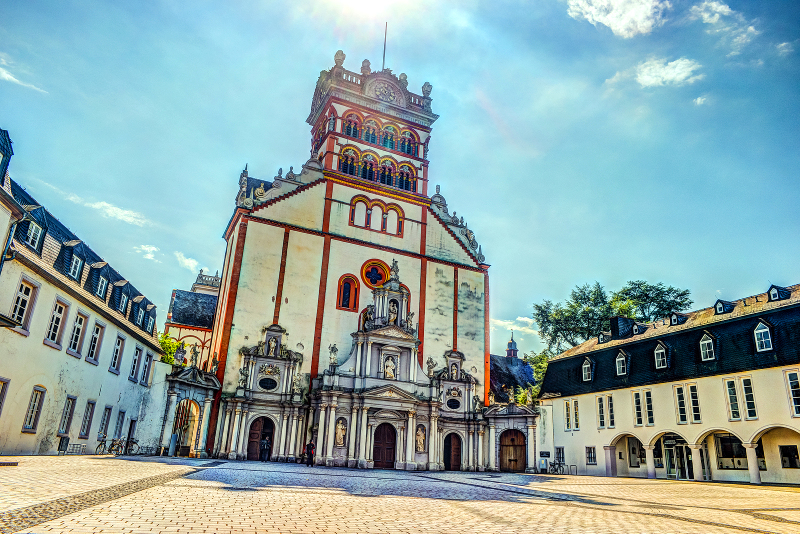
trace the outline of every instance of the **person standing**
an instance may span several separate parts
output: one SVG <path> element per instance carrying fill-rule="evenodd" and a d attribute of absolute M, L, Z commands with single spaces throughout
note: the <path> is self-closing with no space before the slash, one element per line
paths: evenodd
<path fill-rule="evenodd" d="M 271 436 L 267 436 L 266 441 L 266 457 L 265 461 L 269 462 L 270 460 L 271 462 L 271 451 L 272 445 Z"/>
<path fill-rule="evenodd" d="M 314 464 L 315 446 L 314 442 L 312 438 L 305 447 L 306 461 L 307 466 L 313 466 Z"/>
<path fill-rule="evenodd" d="M 259 460 L 262 462 L 266 462 L 268 457 L 269 447 L 269 442 L 268 437 L 264 436 L 260 441 L 260 445 L 259 447 L 260 451 Z"/>

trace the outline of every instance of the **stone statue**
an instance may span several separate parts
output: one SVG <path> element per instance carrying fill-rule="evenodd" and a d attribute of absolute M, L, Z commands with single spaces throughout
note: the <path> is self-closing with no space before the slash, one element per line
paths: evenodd
<path fill-rule="evenodd" d="M 393 258 L 390 275 L 390 280 L 400 281 L 399 280 L 399 267 L 397 261 Z"/>
<path fill-rule="evenodd" d="M 415 437 L 416 437 L 416 452 L 425 452 L 425 433 L 423 427 L 419 426 L 417 429 Z"/>
<path fill-rule="evenodd" d="M 428 82 L 425 82 L 422 88 L 422 92 L 424 97 L 427 98 L 429 97 L 432 91 L 433 86 Z"/>
<path fill-rule="evenodd" d="M 474 406 L 474 410 L 475 412 L 479 412 L 480 410 L 480 399 L 478 395 L 474 395 L 473 398 Z"/>
<path fill-rule="evenodd" d="M 389 311 L 388 324 L 392 325 L 396 325 L 397 323 L 398 310 L 397 305 L 394 301 L 390 301 L 389 307 Z"/>
<path fill-rule="evenodd" d="M 191 350 L 191 366 L 193 367 L 197 367 L 198 362 L 199 358 L 199 353 L 196 342 L 192 347 Z"/>
<path fill-rule="evenodd" d="M 335 343 L 329 346 L 330 356 L 330 358 L 329 362 L 331 366 L 334 366 L 338 364 L 338 349 Z"/>
<path fill-rule="evenodd" d="M 342 419 L 339 419 L 336 424 L 335 439 L 335 445 L 339 447 L 343 447 L 345 443 L 344 442 L 345 435 L 346 431 L 346 427 L 344 424 Z"/>
<path fill-rule="evenodd" d="M 210 372 L 215 374 L 217 372 L 219 363 L 217 358 L 217 354 L 215 351 L 212 361 Z"/>
<path fill-rule="evenodd" d="M 186 352 L 185 347 L 185 342 L 181 342 L 178 346 L 174 354 L 174 358 L 175 362 L 179 364 L 183 364 L 185 360 L 185 356 Z"/>
<path fill-rule="evenodd" d="M 268 347 L 267 356 L 270 357 L 275 357 L 277 356 L 275 351 L 277 345 L 277 341 L 275 337 L 271 337 L 268 342 Z"/>
<path fill-rule="evenodd" d="M 488 395 L 490 405 L 494 405 L 495 403 L 495 396 L 493 392 L 491 390 Z"/>
<path fill-rule="evenodd" d="M 457 380 L 458 378 L 458 370 L 457 366 L 454 362 L 451 367 L 451 380 Z"/>
<path fill-rule="evenodd" d="M 393 358 L 389 357 L 386 361 L 384 365 L 384 377 L 387 379 L 395 379 L 395 365 L 393 361 Z"/>
<path fill-rule="evenodd" d="M 429 356 L 429 357 L 426 363 L 427 365 L 428 372 L 428 376 L 431 377 L 433 376 L 433 372 L 436 366 L 435 362 L 432 357 Z"/>
<path fill-rule="evenodd" d="M 301 390 L 301 378 L 299 373 L 294 376 L 292 383 L 292 391 L 293 393 L 297 393 L 299 394 Z"/>
<path fill-rule="evenodd" d="M 239 387 L 241 388 L 245 388 L 246 386 L 249 374 L 247 369 L 248 368 L 244 367 L 239 369 L 239 376 L 240 374 L 239 383 Z"/>

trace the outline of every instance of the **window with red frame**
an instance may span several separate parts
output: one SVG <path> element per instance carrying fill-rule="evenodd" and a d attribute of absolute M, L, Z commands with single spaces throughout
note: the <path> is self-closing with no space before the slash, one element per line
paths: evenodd
<path fill-rule="evenodd" d="M 358 293 L 359 287 L 357 279 L 352 275 L 343 275 L 339 282 L 337 297 L 337 308 L 340 309 L 356 312 L 358 303 Z"/>

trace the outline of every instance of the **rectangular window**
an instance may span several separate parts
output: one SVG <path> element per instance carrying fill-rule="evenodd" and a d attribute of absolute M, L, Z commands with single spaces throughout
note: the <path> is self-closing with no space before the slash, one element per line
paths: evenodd
<path fill-rule="evenodd" d="M 739 439 L 730 434 L 714 433 L 718 469 L 725 470 L 725 469 L 744 470 L 748 469 L 748 463 L 746 451 Z"/>
<path fill-rule="evenodd" d="M 23 425 L 23 432 L 35 433 L 42 408 L 46 390 L 39 386 L 35 386 L 30 399 Z"/>
<path fill-rule="evenodd" d="M 120 300 L 119 311 L 120 311 L 124 314 L 126 311 L 127 304 L 128 300 L 128 296 L 127 295 L 123 293 Z"/>
<path fill-rule="evenodd" d="M 676 386 L 675 389 L 676 402 L 677 414 L 677 420 L 678 424 L 685 424 L 688 422 L 687 415 L 685 393 L 683 386 Z"/>
<path fill-rule="evenodd" d="M 84 439 L 88 439 L 92 421 L 95 408 L 95 401 L 87 401 L 87 402 L 81 426 L 79 434 L 79 438 Z"/>
<path fill-rule="evenodd" d="M 152 329 L 154 321 L 153 317 L 148 317 L 146 324 L 145 330 L 149 333 L 152 332 Z"/>
<path fill-rule="evenodd" d="M 574 420 L 573 421 L 573 430 L 579 430 L 580 428 L 579 417 L 578 405 L 578 401 L 576 399 L 573 403 L 573 409 L 574 407 L 573 416 Z"/>
<path fill-rule="evenodd" d="M 103 276 L 99 277 L 98 285 L 96 293 L 96 295 L 102 298 L 105 298 L 105 295 L 107 287 L 107 279 Z"/>
<path fill-rule="evenodd" d="M 705 336 L 704 336 L 700 343 L 701 353 L 701 357 L 702 361 L 709 361 L 714 360 L 713 340 Z"/>
<path fill-rule="evenodd" d="M 643 418 L 641 400 L 641 395 L 638 391 L 633 393 L 634 403 L 634 412 L 635 426 L 643 426 Z"/>
<path fill-rule="evenodd" d="M 0 377 L 0 417 L 2 414 L 2 410 L 9 386 L 10 380 L 2 377 Z"/>
<path fill-rule="evenodd" d="M 69 434 L 76 401 L 76 397 L 72 396 L 67 396 L 62 414 L 62 417 L 58 429 L 58 435 L 61 435 L 65 436 Z"/>
<path fill-rule="evenodd" d="M 141 327 L 144 316 L 144 310 L 141 308 L 139 308 L 137 314 L 136 325 Z"/>
<path fill-rule="evenodd" d="M 571 406 L 570 401 L 565 401 L 565 429 L 566 431 L 570 431 L 572 427 L 571 424 Z"/>
<path fill-rule="evenodd" d="M 73 255 L 72 261 L 70 266 L 69 275 L 72 279 L 80 280 L 81 270 L 83 263 L 81 259 Z"/>
<path fill-rule="evenodd" d="M 650 426 L 654 425 L 654 414 L 652 398 L 650 390 L 644 390 L 645 398 L 645 405 L 647 417 L 647 425 Z"/>
<path fill-rule="evenodd" d="M 125 340 L 121 337 L 117 337 L 114 348 L 112 356 L 111 364 L 109 370 L 118 372 L 120 368 L 120 364 L 124 347 Z"/>
<path fill-rule="evenodd" d="M 20 323 L 23 329 L 27 330 L 30 316 L 30 311 L 32 311 L 32 304 L 36 289 L 33 285 L 25 282 L 21 282 L 14 300 L 14 304 L 11 313 L 11 318 Z"/>
<path fill-rule="evenodd" d="M 729 414 L 730 420 L 740 420 L 741 416 L 739 406 L 735 381 L 732 379 L 725 379 L 725 386 L 728 400 Z"/>
<path fill-rule="evenodd" d="M 141 385 L 147 386 L 148 384 L 150 370 L 153 357 L 151 354 L 147 354 L 141 375 L 140 382 Z"/>
<path fill-rule="evenodd" d="M 701 415 L 699 403 L 699 399 L 697 387 L 695 384 L 688 385 L 692 414 L 692 423 L 701 423 Z"/>
<path fill-rule="evenodd" d="M 790 445 L 786 446 L 779 446 L 782 468 L 800 468 L 800 458 L 798 455 L 798 449 L 797 445 Z"/>
<path fill-rule="evenodd" d="M 122 431 L 125 419 L 126 412 L 121 410 L 120 409 L 117 419 L 115 427 L 114 436 L 115 439 L 120 438 Z"/>
<path fill-rule="evenodd" d="M 586 465 L 597 465 L 596 454 L 596 448 L 592 446 L 592 447 L 585 447 L 586 453 Z"/>
<path fill-rule="evenodd" d="M 597 397 L 597 402 L 598 428 L 602 429 L 605 428 L 605 415 L 603 397 Z"/>
<path fill-rule="evenodd" d="M 57 299 L 52 312 L 45 339 L 51 342 L 51 344 L 60 345 L 60 342 L 62 330 L 62 325 L 64 317 L 68 308 L 66 304 L 58 300 Z"/>
<path fill-rule="evenodd" d="M 787 384 L 790 398 L 790 403 L 792 410 L 792 415 L 795 417 L 800 417 L 800 374 L 796 371 L 786 373 Z"/>
<path fill-rule="evenodd" d="M 564 448 L 562 447 L 555 447 L 555 461 L 559 463 L 565 463 L 565 459 Z"/>
<path fill-rule="evenodd" d="M 141 359 L 142 349 L 137 347 L 135 350 L 131 368 L 129 375 L 129 379 L 136 381 L 136 379 L 138 372 L 140 360 Z"/>
<path fill-rule="evenodd" d="M 746 419 L 757 419 L 757 414 L 756 406 L 751 378 L 742 378 L 741 381 L 747 415 Z"/>
<path fill-rule="evenodd" d="M 42 231 L 41 227 L 34 223 L 30 221 L 26 238 L 26 243 L 36 250 L 38 250 L 40 240 Z"/>
<path fill-rule="evenodd" d="M 78 313 L 76 315 L 68 345 L 68 350 L 78 356 L 80 356 L 84 335 L 85 325 L 87 318 L 84 314 Z"/>
<path fill-rule="evenodd" d="M 614 428 L 615 426 L 614 416 L 613 401 L 613 397 L 610 395 L 607 396 L 608 416 L 608 428 Z"/>
<path fill-rule="evenodd" d="M 107 435 L 113 407 L 111 406 L 105 406 L 98 431 L 98 441 L 102 441 L 105 440 Z"/>
<path fill-rule="evenodd" d="M 92 333 L 86 359 L 96 363 L 98 362 L 98 357 L 104 332 L 104 327 L 96 322 L 95 324 Z"/>

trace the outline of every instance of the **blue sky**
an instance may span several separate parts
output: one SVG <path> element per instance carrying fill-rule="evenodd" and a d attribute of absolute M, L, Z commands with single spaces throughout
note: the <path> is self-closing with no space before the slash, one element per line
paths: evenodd
<path fill-rule="evenodd" d="M 247 162 L 252 176 L 272 178 L 280 167 L 301 166 L 310 150 L 307 117 L 318 72 L 331 67 L 338 48 L 348 54 L 344 66 L 356 71 L 365 57 L 380 66 L 384 21 L 390 22 L 386 66 L 408 74 L 409 88 L 418 92 L 425 80 L 433 84 L 433 110 L 442 116 L 434 126 L 429 177 L 478 237 L 491 268 L 492 351 L 500 354 L 513 327 L 522 352 L 541 348 L 530 320 L 532 302 L 565 299 L 573 286 L 597 280 L 611 290 L 637 278 L 689 288 L 698 308 L 763 291 L 772 284 L 798 283 L 800 167 L 800 4 L 791 1 L 735 2 L 664 0 L 541 0 L 530 2 L 327 1 L 313 2 L 6 2 L 0 25 L 0 127 L 9 130 L 16 147 L 10 174 L 157 305 L 162 325 L 172 288 L 189 289 L 198 268 L 220 269 L 224 252 L 222 233 L 234 207 L 239 172 Z"/>

